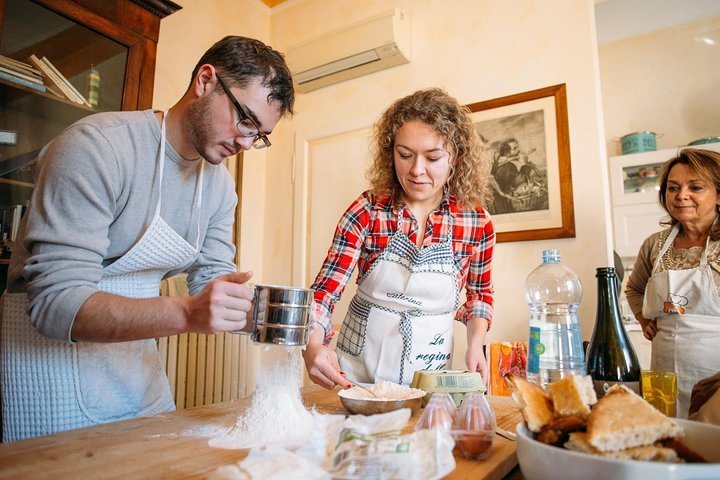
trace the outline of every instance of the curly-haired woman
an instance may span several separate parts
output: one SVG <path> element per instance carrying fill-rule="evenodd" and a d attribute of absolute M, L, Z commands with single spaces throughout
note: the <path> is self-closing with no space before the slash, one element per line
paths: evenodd
<path fill-rule="evenodd" d="M 393 103 L 374 126 L 373 162 L 368 173 L 371 188 L 353 202 L 339 221 L 327 256 L 311 288 L 315 291 L 312 335 L 303 355 L 310 378 L 317 384 L 330 388 L 349 385 L 348 379 L 363 383 L 374 383 L 384 380 L 408 385 L 417 370 L 437 370 L 451 368 L 453 318 L 467 325 L 468 347 L 464 360 L 469 370 L 480 372 L 487 381 L 488 367 L 482 348 L 492 319 L 493 295 L 491 271 L 495 234 L 489 213 L 481 206 L 487 189 L 481 142 L 467 110 L 441 89 L 432 88 L 418 91 Z M 333 335 L 331 314 L 356 266 L 358 270 L 358 288 L 340 330 L 336 352 L 328 347 Z M 460 304 L 462 287 L 467 295 L 465 302 Z"/>

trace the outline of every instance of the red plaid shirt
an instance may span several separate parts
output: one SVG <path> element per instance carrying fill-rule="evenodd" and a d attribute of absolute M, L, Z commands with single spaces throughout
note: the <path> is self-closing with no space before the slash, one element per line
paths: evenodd
<path fill-rule="evenodd" d="M 417 245 L 418 226 L 409 209 L 392 205 L 389 197 L 380 197 L 367 190 L 350 205 L 338 223 L 328 254 L 313 284 L 315 306 L 313 317 L 325 329 L 325 344 L 329 343 L 333 333 L 331 322 L 332 312 L 356 266 L 358 267 L 358 282 L 361 280 L 386 246 L 397 229 L 397 220 L 399 212 L 403 214 L 402 231 Z M 448 211 L 453 218 L 452 244 L 458 270 L 457 279 L 461 289 L 465 285 L 467 300 L 456 313 L 455 319 L 465 323 L 470 319 L 478 317 L 487 319 L 489 325 L 492 320 L 494 295 L 491 274 L 491 269 L 495 239 L 494 228 L 488 212 L 480 206 L 473 209 L 462 208 L 451 198 L 445 197 L 437 209 L 430 214 L 422 245 L 426 247 L 446 240 L 450 217 L 443 214 Z"/>

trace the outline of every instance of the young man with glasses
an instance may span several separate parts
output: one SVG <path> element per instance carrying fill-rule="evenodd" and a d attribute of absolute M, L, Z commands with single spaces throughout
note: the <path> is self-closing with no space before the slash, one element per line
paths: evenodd
<path fill-rule="evenodd" d="M 294 93 L 291 77 L 282 55 L 257 40 L 232 35 L 219 41 L 204 54 L 193 71 L 189 87 L 180 100 L 167 111 L 111 112 L 92 115 L 73 124 L 42 150 L 39 157 L 39 177 L 14 250 L 3 305 L 0 362 L 2 376 L 3 440 L 9 441 L 175 409 L 154 338 L 186 332 L 211 333 L 243 329 L 251 306 L 252 292 L 245 284 L 252 274 L 235 270 L 232 230 L 237 200 L 233 181 L 222 161 L 240 151 L 271 146 L 268 136 L 282 117 L 293 113 Z M 186 271 L 191 297 L 158 297 L 160 279 Z"/>

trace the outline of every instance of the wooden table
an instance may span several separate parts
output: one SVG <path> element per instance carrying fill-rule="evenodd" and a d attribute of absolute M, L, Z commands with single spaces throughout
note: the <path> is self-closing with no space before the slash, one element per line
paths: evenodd
<path fill-rule="evenodd" d="M 196 479 L 205 478 L 219 466 L 236 463 L 246 456 L 246 450 L 228 450 L 209 447 L 207 438 L 199 436 L 188 436 L 187 432 L 197 432 L 210 425 L 231 427 L 249 404 L 249 398 L 236 401 L 187 409 L 174 412 L 102 425 L 0 445 L 0 478 L 73 479 L 123 478 L 170 479 L 179 478 Z M 488 458 L 481 461 L 466 460 L 459 452 L 455 453 L 457 467 L 446 479 L 501 479 L 517 466 L 516 443 L 496 435 Z M 317 386 L 302 389 L 303 402 L 309 407 L 315 405 L 319 413 L 346 414 L 336 393 Z M 490 397 L 489 401 L 495 412 L 498 426 L 514 431 L 515 426 L 522 418 L 510 397 Z M 413 415 L 407 428 L 411 429 L 420 416 L 420 410 Z"/>

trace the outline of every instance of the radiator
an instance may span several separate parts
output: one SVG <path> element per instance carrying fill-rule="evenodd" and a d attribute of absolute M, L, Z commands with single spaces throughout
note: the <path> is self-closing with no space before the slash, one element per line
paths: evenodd
<path fill-rule="evenodd" d="M 186 333 L 157 339 L 158 347 L 163 365 L 166 371 L 177 409 L 180 409 L 232 400 L 248 396 L 254 388 L 254 374 L 257 354 L 256 349 L 251 347 L 249 336 L 226 333 L 208 335 L 192 333 Z M 187 295 L 187 287 L 184 277 L 179 276 L 163 281 L 161 285 L 161 294 L 170 296 Z"/>

